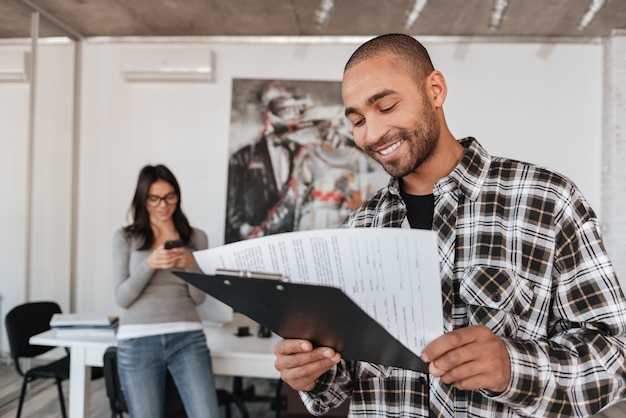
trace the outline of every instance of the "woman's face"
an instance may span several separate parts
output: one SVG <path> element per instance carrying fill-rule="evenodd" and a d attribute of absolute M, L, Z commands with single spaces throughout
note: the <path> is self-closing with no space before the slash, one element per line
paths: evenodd
<path fill-rule="evenodd" d="M 169 220 L 172 216 L 176 208 L 178 197 L 173 186 L 167 182 L 162 180 L 158 180 L 150 185 L 146 202 L 146 207 L 149 214 L 151 222 L 161 222 Z"/>

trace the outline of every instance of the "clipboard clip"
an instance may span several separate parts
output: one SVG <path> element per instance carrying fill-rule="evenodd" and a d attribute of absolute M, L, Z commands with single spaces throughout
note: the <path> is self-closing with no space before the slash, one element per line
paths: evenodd
<path fill-rule="evenodd" d="M 289 282 L 289 279 L 281 274 L 275 273 L 256 272 L 239 270 L 225 269 L 221 269 L 219 268 L 215 270 L 216 274 L 228 276 L 244 278 L 266 279 L 273 280 Z"/>

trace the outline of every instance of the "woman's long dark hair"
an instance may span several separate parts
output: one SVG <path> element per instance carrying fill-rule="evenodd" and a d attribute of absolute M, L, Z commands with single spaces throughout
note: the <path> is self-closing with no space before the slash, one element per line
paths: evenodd
<path fill-rule="evenodd" d="M 150 217 L 146 207 L 146 203 L 151 185 L 157 181 L 162 180 L 168 183 L 174 188 L 174 192 L 178 197 L 175 210 L 172 216 L 172 220 L 181 240 L 185 245 L 189 245 L 192 233 L 192 229 L 186 217 L 181 208 L 181 193 L 179 185 L 173 173 L 165 165 L 146 165 L 140 171 L 134 196 L 129 211 L 134 221 L 124 229 L 126 238 L 137 242 L 138 246 L 137 250 L 146 250 L 151 248 L 154 242 L 154 236 L 150 221 Z"/>

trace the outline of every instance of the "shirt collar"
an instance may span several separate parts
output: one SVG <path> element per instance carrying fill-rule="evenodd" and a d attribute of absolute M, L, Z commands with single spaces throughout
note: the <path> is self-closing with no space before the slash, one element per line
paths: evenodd
<path fill-rule="evenodd" d="M 440 194 L 453 192 L 457 188 L 467 198 L 473 201 L 477 199 L 487 176 L 492 159 L 485 149 L 479 144 L 477 140 L 471 137 L 467 137 L 459 141 L 461 145 L 466 148 L 466 153 L 455 169 L 446 176 L 437 181 L 434 187 L 434 192 L 435 196 Z"/>

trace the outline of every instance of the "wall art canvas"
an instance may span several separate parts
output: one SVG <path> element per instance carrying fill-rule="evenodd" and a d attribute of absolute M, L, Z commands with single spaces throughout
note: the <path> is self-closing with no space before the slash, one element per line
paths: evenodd
<path fill-rule="evenodd" d="M 340 82 L 293 80 L 233 79 L 229 144 L 229 159 L 225 243 L 283 232 L 339 227 L 351 211 L 387 183 L 388 177 L 380 165 L 363 153 L 354 143 L 349 122 L 344 114 Z"/>

